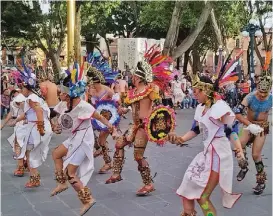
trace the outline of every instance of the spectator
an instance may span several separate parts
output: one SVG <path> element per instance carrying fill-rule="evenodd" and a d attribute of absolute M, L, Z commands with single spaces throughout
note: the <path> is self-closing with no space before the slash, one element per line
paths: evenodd
<path fill-rule="evenodd" d="M 163 93 L 163 97 L 162 102 L 164 106 L 171 106 L 169 107 L 173 108 L 173 104 L 172 99 L 173 95 L 172 94 L 171 84 L 170 82 L 167 88 Z"/>
<path fill-rule="evenodd" d="M 189 92 L 187 89 L 185 92 L 185 96 L 182 102 L 182 109 L 185 109 L 183 108 L 188 109 L 189 109 L 191 105 L 192 102 L 191 97 L 189 94 Z"/>
<path fill-rule="evenodd" d="M 187 87 L 187 81 L 184 75 L 182 75 L 181 78 L 182 78 L 181 81 L 181 87 L 183 92 L 185 92 Z"/>
<path fill-rule="evenodd" d="M 3 92 L 2 96 L 1 94 L 1 121 L 4 117 L 5 113 L 8 113 L 10 108 L 9 109 L 10 101 L 10 95 L 9 95 L 10 93 L 8 89 L 5 89 Z"/>
<path fill-rule="evenodd" d="M 181 102 L 182 102 L 185 95 L 184 94 L 182 90 L 182 82 L 178 80 L 178 76 L 176 75 L 175 74 L 174 81 L 172 81 L 172 89 L 174 101 L 174 105 L 175 107 L 179 107 L 182 108 L 181 106 Z"/>

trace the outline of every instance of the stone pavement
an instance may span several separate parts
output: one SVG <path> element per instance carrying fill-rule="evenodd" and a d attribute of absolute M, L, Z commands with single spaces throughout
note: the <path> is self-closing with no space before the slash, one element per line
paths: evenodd
<path fill-rule="evenodd" d="M 158 147 L 150 142 L 146 151 L 146 156 L 153 172 L 158 174 L 154 179 L 156 190 L 153 194 L 147 197 L 136 197 L 135 192 L 141 185 L 141 179 L 137 169 L 137 165 L 133 158 L 133 149 L 126 149 L 126 161 L 122 175 L 124 180 L 115 184 L 105 185 L 104 182 L 111 174 L 99 175 L 97 172 L 102 164 L 102 158 L 95 159 L 95 171 L 88 185 L 92 190 L 93 194 L 97 201 L 96 205 L 85 215 L 88 216 L 176 216 L 180 215 L 181 207 L 181 203 L 180 199 L 175 192 L 182 180 L 184 172 L 196 154 L 202 151 L 203 147 L 200 143 L 200 139 L 197 138 L 189 142 L 190 146 L 181 148 L 171 145 L 167 145 L 164 147 Z M 73 189 L 68 190 L 52 198 L 49 195 L 55 184 L 53 173 L 54 170 L 50 152 L 46 161 L 39 169 L 41 173 L 42 181 L 42 186 L 35 189 L 25 189 L 24 185 L 28 178 L 27 176 L 20 178 L 12 176 L 16 162 L 12 158 L 12 151 L 6 139 L 11 135 L 13 128 L 6 127 L 2 131 L 1 144 L 1 192 L 2 216 L 74 216 L 79 214 L 80 203 Z M 226 209 L 221 206 L 221 195 L 219 187 L 216 188 L 211 198 L 218 211 L 218 216 L 267 216 L 272 215 L 272 138 L 271 133 L 266 142 L 263 152 L 264 163 L 268 174 L 268 182 L 267 187 L 263 195 L 259 196 L 252 195 L 252 188 L 255 184 L 255 169 L 253 161 L 250 161 L 250 170 L 245 180 L 241 182 L 236 182 L 235 177 L 239 169 L 235 163 L 234 180 L 234 187 L 233 191 L 243 193 L 243 195 L 232 209 Z M 186 132 L 190 127 L 193 116 L 193 110 L 180 110 L 177 116 L 179 120 L 176 130 L 179 134 Z M 65 135 L 54 135 L 50 147 L 51 150 L 65 139 Z M 126 130 L 129 120 L 122 120 L 121 129 Z M 114 142 L 109 137 L 110 148 L 113 150 Z M 195 205 L 199 215 L 202 215 L 198 204 Z M 248 154 L 250 158 L 250 149 L 248 149 Z"/>

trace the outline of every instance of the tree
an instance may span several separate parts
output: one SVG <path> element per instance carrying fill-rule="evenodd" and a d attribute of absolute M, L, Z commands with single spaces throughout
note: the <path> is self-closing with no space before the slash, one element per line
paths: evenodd
<path fill-rule="evenodd" d="M 268 29 L 268 31 L 267 33 L 266 31 L 266 22 L 269 22 L 267 21 L 272 20 L 272 1 L 256 1 L 253 6 L 251 2 L 249 2 L 250 6 L 250 7 L 254 7 L 256 10 L 256 14 L 260 27 L 262 34 L 262 39 L 255 39 L 254 43 L 255 51 L 259 59 L 262 66 L 263 66 L 265 62 L 263 57 L 262 57 L 259 49 L 259 45 L 263 45 L 263 49 L 266 51 L 271 51 L 272 49 L 272 33 L 270 33 L 268 38 L 268 32 L 270 32 L 271 31 L 272 32 L 272 23 L 271 25 Z"/>
<path fill-rule="evenodd" d="M 2 27 L 3 37 L 6 39 L 14 38 L 19 39 L 23 38 L 29 42 L 32 47 L 37 47 L 43 50 L 47 58 L 49 58 L 52 62 L 54 73 L 57 74 L 60 72 L 60 63 L 59 59 L 63 46 L 65 40 L 66 30 L 66 4 L 62 2 L 51 2 L 50 5 L 51 6 L 48 14 L 43 14 L 40 7 L 39 3 L 34 1 L 32 4 L 32 8 L 18 1 L 14 1 L 12 2 L 1 2 L 2 6 L 1 8 L 2 18 Z"/>
<path fill-rule="evenodd" d="M 196 26 L 189 36 L 183 40 L 181 44 L 176 48 L 174 50 L 171 56 L 175 59 L 182 55 L 182 54 L 190 48 L 204 27 L 209 15 L 211 10 L 212 10 L 212 6 L 210 2 L 206 2 L 205 7 L 204 7 L 198 20 Z M 170 33 L 171 35 L 171 32 Z"/>
<path fill-rule="evenodd" d="M 81 33 L 85 38 L 87 45 L 87 51 L 88 53 L 93 52 L 94 47 L 98 48 L 98 43 L 97 37 L 98 35 L 102 37 L 105 41 L 108 49 L 109 56 L 111 56 L 110 50 L 109 46 L 110 40 L 107 39 L 106 34 L 112 33 L 113 26 L 113 22 L 112 13 L 115 7 L 116 8 L 121 3 L 119 2 L 107 2 L 100 1 L 98 2 L 85 2 L 84 7 L 82 7 L 81 19 L 82 19 Z"/>

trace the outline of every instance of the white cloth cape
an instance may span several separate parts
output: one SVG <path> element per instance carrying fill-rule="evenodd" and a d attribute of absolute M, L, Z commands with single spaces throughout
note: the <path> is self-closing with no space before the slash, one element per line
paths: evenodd
<path fill-rule="evenodd" d="M 199 123 L 200 131 L 204 133 L 203 143 L 204 145 L 204 151 L 199 153 L 193 160 L 186 171 L 182 182 L 180 186 L 177 190 L 177 194 L 191 200 L 200 198 L 207 185 L 212 167 L 212 151 L 214 150 L 218 155 L 220 160 L 219 163 L 219 184 L 223 192 L 222 203 L 225 208 L 232 208 L 235 202 L 240 198 L 242 194 L 232 194 L 233 161 L 233 158 L 229 140 L 225 136 L 221 137 L 216 137 L 217 130 L 225 125 L 217 119 L 219 119 L 224 116 L 224 123 L 232 126 L 235 116 L 228 105 L 223 101 L 219 99 L 203 116 L 202 114 L 205 107 L 200 105 L 197 107 L 194 118 Z"/>

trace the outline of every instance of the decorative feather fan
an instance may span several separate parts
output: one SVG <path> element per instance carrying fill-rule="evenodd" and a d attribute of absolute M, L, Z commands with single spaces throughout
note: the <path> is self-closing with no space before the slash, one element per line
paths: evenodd
<path fill-rule="evenodd" d="M 18 71 L 12 71 L 12 75 L 17 83 L 21 83 L 21 82 L 25 85 L 27 85 L 31 87 L 31 88 L 35 88 L 36 86 L 36 75 L 32 72 L 34 72 L 32 68 L 26 65 L 24 61 L 24 57 L 22 57 L 22 64 L 21 66 L 19 62 L 18 65 L 16 67 Z"/>
<path fill-rule="evenodd" d="M 217 79 L 216 83 L 219 87 L 223 87 L 229 84 L 234 83 L 239 79 L 238 74 L 234 72 L 235 69 L 239 63 L 239 59 L 243 53 L 243 50 L 242 50 L 238 53 L 234 59 L 231 59 L 231 55 L 233 51 L 232 49 L 232 51 L 229 55 L 220 71 L 219 75 Z"/>
<path fill-rule="evenodd" d="M 93 52 L 95 53 L 90 53 L 87 58 L 87 60 L 90 65 L 89 72 L 93 73 L 93 75 L 98 77 L 103 84 L 103 82 L 110 83 L 108 84 L 114 83 L 116 78 L 119 73 L 117 72 L 113 72 L 112 68 L 110 66 L 107 61 L 103 58 L 99 52 Z"/>

